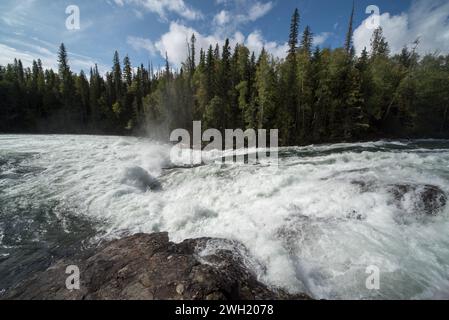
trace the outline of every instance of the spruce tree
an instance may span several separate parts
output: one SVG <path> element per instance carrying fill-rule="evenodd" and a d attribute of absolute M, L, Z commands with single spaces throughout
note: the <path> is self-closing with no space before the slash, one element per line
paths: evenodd
<path fill-rule="evenodd" d="M 295 55 L 297 50 L 298 39 L 299 33 L 299 25 L 300 19 L 299 10 L 296 8 L 293 14 L 291 19 L 290 32 L 288 44 L 289 46 L 289 56 Z"/>
<path fill-rule="evenodd" d="M 192 36 L 190 42 L 190 55 L 189 59 L 190 65 L 189 72 L 190 72 L 192 76 L 194 72 L 196 67 L 196 39 L 195 34 L 192 34 Z"/>
<path fill-rule="evenodd" d="M 306 26 L 306 27 L 303 33 L 300 47 L 301 51 L 307 54 L 308 57 L 311 57 L 312 53 L 313 39 L 313 35 L 309 26 Z"/>
<path fill-rule="evenodd" d="M 59 77 L 61 81 L 61 86 L 60 90 L 62 95 L 66 102 L 72 92 L 73 87 L 72 82 L 72 76 L 70 68 L 68 62 L 68 58 L 66 49 L 64 44 L 62 43 L 59 48 L 58 59 Z"/>
<path fill-rule="evenodd" d="M 355 3 L 353 0 L 352 11 L 350 17 L 349 23 L 344 46 L 345 50 L 348 55 L 352 55 L 353 51 L 353 28 L 355 9 Z"/>
<path fill-rule="evenodd" d="M 132 68 L 130 60 L 128 54 L 124 59 L 124 70 L 123 68 L 124 80 L 125 82 L 127 87 L 130 87 L 132 83 Z"/>
<path fill-rule="evenodd" d="M 113 60 L 113 64 L 112 73 L 114 89 L 113 96 L 113 100 L 116 102 L 120 103 L 120 100 L 122 96 L 122 73 L 120 63 L 119 55 L 117 51 L 115 51 Z"/>
<path fill-rule="evenodd" d="M 373 35 L 371 41 L 371 56 L 372 58 L 381 57 L 387 58 L 390 52 L 389 46 L 388 43 L 383 35 L 383 31 L 382 27 L 378 27 L 378 28 L 374 30 Z"/>

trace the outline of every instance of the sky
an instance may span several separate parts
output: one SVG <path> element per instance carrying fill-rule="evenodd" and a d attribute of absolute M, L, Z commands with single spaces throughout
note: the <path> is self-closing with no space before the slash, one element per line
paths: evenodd
<path fill-rule="evenodd" d="M 166 52 L 173 67 L 178 68 L 187 55 L 187 41 L 194 32 L 197 39 L 197 47 L 207 48 L 210 44 L 223 43 L 227 37 L 233 46 L 237 43 L 243 43 L 258 54 L 264 46 L 274 57 L 285 58 L 291 15 L 296 7 L 300 10 L 302 31 L 307 24 L 313 29 L 315 46 L 334 48 L 343 45 L 353 0 L 136 0 L 0 0 L 0 65 L 11 63 L 14 58 L 20 58 L 25 66 L 29 66 L 33 59 L 41 58 L 45 68 L 56 68 L 58 47 L 62 41 L 66 45 L 72 70 L 78 72 L 82 69 L 87 72 L 96 62 L 102 74 L 111 68 L 113 54 L 116 49 L 122 58 L 128 54 L 134 66 L 143 63 L 146 67 L 151 61 L 155 69 L 163 67 Z M 358 53 L 369 45 L 375 21 L 368 6 L 375 5 L 379 10 L 379 22 L 390 45 L 393 53 L 399 52 L 405 45 L 411 45 L 416 39 L 420 38 L 419 53 L 449 53 L 449 0 L 355 0 L 354 45 Z M 80 29 L 70 30 L 65 26 L 72 12 L 66 13 L 67 6 L 79 7 Z"/>

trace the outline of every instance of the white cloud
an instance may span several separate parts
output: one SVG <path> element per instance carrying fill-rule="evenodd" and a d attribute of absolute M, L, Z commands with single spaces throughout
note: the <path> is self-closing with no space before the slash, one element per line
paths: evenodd
<path fill-rule="evenodd" d="M 251 21 L 255 21 L 264 16 L 270 11 L 271 11 L 273 7 L 273 3 L 271 2 L 264 3 L 256 2 L 251 7 L 249 11 L 248 18 Z"/>
<path fill-rule="evenodd" d="M 266 51 L 274 56 L 279 58 L 283 58 L 287 55 L 288 47 L 288 43 L 280 44 L 270 41 L 266 41 L 263 37 L 262 33 L 259 31 L 255 31 L 248 35 L 245 44 L 250 50 L 250 51 L 254 51 L 258 56 L 264 47 Z"/>
<path fill-rule="evenodd" d="M 138 51 L 141 50 L 145 50 L 151 54 L 151 55 L 155 55 L 157 51 L 157 50 L 152 41 L 148 39 L 137 37 L 130 36 L 127 38 L 127 42 L 134 50 Z"/>
<path fill-rule="evenodd" d="M 412 43 L 418 38 L 421 40 L 417 51 L 422 54 L 433 53 L 438 50 L 445 53 L 449 53 L 449 2 L 444 0 L 415 0 L 408 11 L 397 15 L 392 15 L 389 13 L 383 13 L 380 17 L 380 25 L 383 29 L 384 35 L 390 45 L 391 53 L 397 53 L 401 51 L 403 47 Z M 354 32 L 354 44 L 358 55 L 365 47 L 369 50 L 370 46 L 370 42 L 373 30 L 367 28 L 365 24 L 369 19 L 368 17 Z"/>
<path fill-rule="evenodd" d="M 319 34 L 314 36 L 313 41 L 313 45 L 316 46 L 320 46 L 327 41 L 332 34 L 331 32 L 323 32 Z"/>
<path fill-rule="evenodd" d="M 230 16 L 228 11 L 224 10 L 223 10 L 214 17 L 214 23 L 216 23 L 218 25 L 222 26 L 230 22 Z"/>
<path fill-rule="evenodd" d="M 159 51 L 161 56 L 165 58 L 165 53 L 167 52 L 170 62 L 178 66 L 187 58 L 187 44 L 192 35 L 195 34 L 197 41 L 197 48 L 207 48 L 211 45 L 215 45 L 215 43 L 219 42 L 219 39 L 214 36 L 204 36 L 192 28 L 173 22 L 170 25 L 169 31 L 161 36 L 160 40 L 154 45 Z"/>
<path fill-rule="evenodd" d="M 135 5 L 143 8 L 150 12 L 157 13 L 161 19 L 167 19 L 167 13 L 174 13 L 186 19 L 191 20 L 197 20 L 203 17 L 202 13 L 200 11 L 193 8 L 185 3 L 184 0 L 114 0 L 115 3 L 120 6 L 127 4 Z"/>
<path fill-rule="evenodd" d="M 170 62 L 178 67 L 187 59 L 187 44 L 192 34 L 195 34 L 197 41 L 197 51 L 202 47 L 205 51 L 211 44 L 214 48 L 217 43 L 222 47 L 226 39 L 216 34 L 210 35 L 205 35 L 199 32 L 194 29 L 175 22 L 170 23 L 170 30 L 161 37 L 159 41 L 154 44 L 162 57 L 165 57 L 165 53 L 167 52 Z M 276 57 L 282 58 L 286 56 L 288 48 L 287 44 L 279 44 L 275 42 L 266 41 L 263 37 L 261 31 L 254 31 L 246 37 L 240 32 L 234 33 L 230 39 L 231 48 L 233 47 L 238 43 L 244 43 L 249 49 L 259 55 L 263 47 Z"/>
<path fill-rule="evenodd" d="M 222 10 L 216 14 L 213 21 L 218 28 L 215 32 L 223 34 L 230 31 L 233 32 L 241 25 L 253 22 L 265 16 L 273 9 L 274 5 L 272 1 L 267 2 L 263 3 L 259 1 L 249 0 L 235 0 L 233 9 L 227 10 Z M 228 5 L 230 1 L 222 1 L 218 3 Z"/>

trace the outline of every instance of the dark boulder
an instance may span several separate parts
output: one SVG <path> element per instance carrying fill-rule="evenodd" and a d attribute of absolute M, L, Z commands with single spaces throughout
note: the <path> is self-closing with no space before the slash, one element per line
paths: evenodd
<path fill-rule="evenodd" d="M 134 187 L 144 192 L 148 190 L 159 191 L 162 187 L 159 181 L 148 173 L 147 171 L 140 167 L 130 167 L 125 170 L 121 183 Z"/>
<path fill-rule="evenodd" d="M 374 191 L 377 187 L 375 182 L 374 181 L 366 180 L 354 180 L 350 183 L 354 186 L 358 187 L 361 193 L 365 193 Z"/>
<path fill-rule="evenodd" d="M 282 290 L 270 288 L 258 281 L 253 273 L 246 268 L 241 257 L 230 250 L 220 250 L 199 256 L 199 250 L 206 247 L 209 241 L 227 241 L 207 238 L 183 241 L 180 245 L 170 242 L 167 233 L 139 234 L 108 243 L 86 257 L 71 261 L 66 260 L 60 261 L 45 271 L 22 283 L 5 294 L 4 299 L 34 299 L 107 300 L 112 299 L 175 300 L 237 300 L 292 299 L 310 299 L 305 295 L 290 295 Z M 80 290 L 68 290 L 65 283 L 68 276 L 65 272 L 68 265 L 77 265 L 80 271 Z"/>
<path fill-rule="evenodd" d="M 433 216 L 438 214 L 447 205 L 447 197 L 444 191 L 439 187 L 431 185 L 414 185 L 402 184 L 400 185 L 395 185 L 389 186 L 389 190 L 393 196 L 396 203 L 401 207 L 403 207 L 407 197 L 413 202 L 413 212 L 419 215 L 424 215 Z"/>

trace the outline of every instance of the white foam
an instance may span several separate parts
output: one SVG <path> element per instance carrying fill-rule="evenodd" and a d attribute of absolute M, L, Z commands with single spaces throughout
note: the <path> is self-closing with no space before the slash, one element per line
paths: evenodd
<path fill-rule="evenodd" d="M 438 186 L 445 191 L 449 191 L 449 151 L 444 149 L 388 149 L 393 145 L 399 148 L 408 147 L 407 142 L 376 142 L 288 148 L 279 148 L 281 156 L 279 167 L 260 165 L 209 165 L 193 168 L 170 169 L 170 146 L 156 143 L 146 139 L 85 136 L 18 136 L 2 136 L 0 151 L 35 152 L 40 155 L 29 159 L 30 165 L 44 167 L 45 171 L 6 191 L 15 195 L 27 190 L 45 194 L 80 210 L 79 214 L 84 214 L 103 220 L 106 238 L 128 233 L 168 231 L 173 242 L 195 237 L 217 237 L 241 241 L 247 248 L 254 261 L 260 262 L 265 268 L 257 268 L 258 276 L 267 284 L 280 286 L 294 292 L 306 291 L 317 298 L 414 298 L 441 295 L 440 283 L 449 279 L 449 222 L 447 210 L 429 222 L 423 223 L 399 224 L 394 220 L 399 210 L 385 186 L 398 183 L 428 184 Z M 162 184 L 162 190 L 155 192 L 141 188 L 130 182 L 128 168 L 140 168 Z M 377 265 L 381 271 L 381 290 L 371 292 L 365 288 L 366 268 L 371 265 Z M 354 181 L 374 181 L 376 186 L 371 190 L 361 191 Z M 134 176 L 133 181 L 142 182 L 146 175 Z M 208 155 L 212 158 L 218 155 L 212 152 Z"/>

